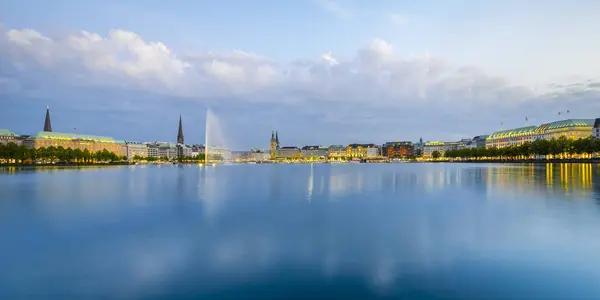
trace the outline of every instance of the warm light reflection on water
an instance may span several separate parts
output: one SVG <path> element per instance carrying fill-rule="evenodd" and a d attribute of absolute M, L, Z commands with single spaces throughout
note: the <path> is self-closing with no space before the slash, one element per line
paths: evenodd
<path fill-rule="evenodd" d="M 527 298 L 588 299 L 599 294 L 600 264 L 600 240 L 595 238 L 600 227 L 600 167 L 590 164 L 480 165 L 476 164 L 425 164 L 337 165 L 316 164 L 312 165 L 246 165 L 199 168 L 195 166 L 136 166 L 101 168 L 8 168 L 0 169 L 0 266 L 0 298 L 82 298 L 108 297 L 169 299 L 180 294 L 211 298 L 313 298 L 327 294 L 365 299 L 382 296 L 403 296 L 414 299 L 482 298 L 520 299 Z"/>

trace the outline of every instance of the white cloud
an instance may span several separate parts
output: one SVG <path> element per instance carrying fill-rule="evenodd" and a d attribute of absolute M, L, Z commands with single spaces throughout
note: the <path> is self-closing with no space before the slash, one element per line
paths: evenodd
<path fill-rule="evenodd" d="M 388 16 L 390 22 L 395 25 L 398 26 L 406 26 L 409 22 L 409 20 L 407 16 L 403 14 L 397 13 L 393 13 Z"/>
<path fill-rule="evenodd" d="M 344 18 L 348 18 L 352 16 L 353 15 L 351 11 L 347 8 L 342 5 L 337 1 L 333 0 L 315 0 L 318 5 L 322 8 L 340 17 Z"/>
<path fill-rule="evenodd" d="M 489 75 L 476 67 L 456 67 L 441 59 L 430 55 L 405 58 L 398 55 L 392 45 L 382 39 L 374 39 L 349 59 L 336 58 L 331 52 L 314 59 L 303 59 L 285 65 L 258 55 L 241 51 L 197 53 L 178 55 L 164 43 L 147 41 L 135 33 L 120 29 L 109 31 L 106 36 L 83 31 L 56 38 L 51 38 L 33 29 L 0 31 L 0 55 L 6 55 L 21 73 L 41 68 L 59 78 L 71 78 L 78 81 L 90 80 L 90 84 L 121 87 L 128 86 L 153 91 L 167 92 L 177 96 L 207 97 L 216 96 L 235 96 L 230 99 L 251 99 L 263 101 L 293 101 L 312 100 L 338 102 L 362 102 L 374 105 L 386 105 L 407 106 L 416 102 L 429 103 L 501 104 L 505 106 L 522 102 L 539 96 L 534 90 L 511 83 L 505 79 Z M 572 87 L 567 90 L 556 87 L 543 92 L 561 91 L 571 93 L 594 90 L 597 86 L 587 85 L 583 87 Z"/>

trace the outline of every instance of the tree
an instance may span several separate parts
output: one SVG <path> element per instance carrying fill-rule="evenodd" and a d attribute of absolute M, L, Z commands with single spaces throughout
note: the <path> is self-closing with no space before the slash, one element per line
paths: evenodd
<path fill-rule="evenodd" d="M 432 153 L 432 157 L 433 159 L 437 159 L 441 157 L 441 153 L 440 152 L 436 150 L 437 151 L 433 151 Z"/>
<path fill-rule="evenodd" d="M 422 149 L 417 149 L 415 152 L 415 156 L 417 157 L 421 157 L 423 153 L 422 154 Z"/>

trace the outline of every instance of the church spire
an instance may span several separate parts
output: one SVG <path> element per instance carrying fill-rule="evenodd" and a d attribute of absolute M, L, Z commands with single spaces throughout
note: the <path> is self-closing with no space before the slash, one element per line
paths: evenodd
<path fill-rule="evenodd" d="M 275 131 L 275 140 L 278 145 L 279 145 L 278 132 L 279 131 Z"/>
<path fill-rule="evenodd" d="M 182 124 L 182 118 L 180 113 L 179 125 L 177 139 L 177 143 L 180 144 L 184 144 L 184 138 Z"/>
<path fill-rule="evenodd" d="M 45 119 L 44 127 L 43 131 L 48 132 L 52 132 L 51 120 L 50 119 L 49 107 L 47 106 L 46 114 Z"/>

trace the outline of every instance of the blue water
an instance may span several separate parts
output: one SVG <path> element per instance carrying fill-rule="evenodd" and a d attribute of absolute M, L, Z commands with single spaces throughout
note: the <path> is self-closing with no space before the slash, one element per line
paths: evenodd
<path fill-rule="evenodd" d="M 0 299 L 375 299 L 600 299 L 600 166 L 588 164 L 518 165 L 511 166 L 466 164 L 381 164 L 335 165 L 233 165 L 202 169 L 195 166 L 138 166 L 76 169 L 0 169 Z"/>

